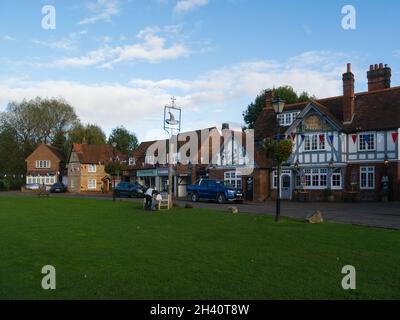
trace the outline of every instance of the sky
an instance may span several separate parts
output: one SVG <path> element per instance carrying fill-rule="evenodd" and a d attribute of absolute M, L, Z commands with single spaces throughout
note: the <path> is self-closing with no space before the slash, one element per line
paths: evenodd
<path fill-rule="evenodd" d="M 400 27 L 400 2 L 396 0 L 333 0 L 327 1 L 303 0 L 41 0 L 0 0 L 0 111 L 4 111 L 10 101 L 19 101 L 36 97 L 62 97 L 74 107 L 82 122 L 100 125 L 107 134 L 115 127 L 122 125 L 136 133 L 140 141 L 165 138 L 163 128 L 163 108 L 175 95 L 177 105 L 182 108 L 182 130 L 187 131 L 215 126 L 219 127 L 225 122 L 238 126 L 243 124 L 243 111 L 263 89 L 289 84 L 298 92 L 306 91 L 320 98 L 342 94 L 341 76 L 346 70 L 346 64 L 351 63 L 356 79 L 356 91 L 365 91 L 367 87 L 366 73 L 370 64 L 383 63 L 392 67 L 392 86 L 400 85 L 400 44 L 398 31 Z M 355 10 L 355 29 L 343 29 L 342 20 L 346 21 L 349 11 L 341 12 L 345 5 L 351 5 Z M 48 16 L 47 6 L 54 8 L 55 15 Z"/>

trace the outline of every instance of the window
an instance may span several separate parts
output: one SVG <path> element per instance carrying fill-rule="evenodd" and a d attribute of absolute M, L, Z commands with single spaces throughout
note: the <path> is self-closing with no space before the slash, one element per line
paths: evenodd
<path fill-rule="evenodd" d="M 342 185 L 342 180 L 341 171 L 340 169 L 336 169 L 332 174 L 331 181 L 332 188 L 335 188 L 340 189 Z"/>
<path fill-rule="evenodd" d="M 375 135 L 372 133 L 368 134 L 360 134 L 359 137 L 359 149 L 360 151 L 364 151 L 375 150 Z"/>
<path fill-rule="evenodd" d="M 235 171 L 228 171 L 230 172 L 225 172 L 224 177 L 225 179 L 223 180 L 236 188 L 242 188 L 242 176 Z"/>
<path fill-rule="evenodd" d="M 88 172 L 91 173 L 96 173 L 97 169 L 97 166 L 94 164 L 89 164 L 88 167 Z"/>
<path fill-rule="evenodd" d="M 152 165 L 154 165 L 154 156 L 146 156 L 145 160 L 145 164 Z"/>
<path fill-rule="evenodd" d="M 37 160 L 36 163 L 36 168 L 41 169 L 49 169 L 51 167 L 51 163 L 50 160 Z"/>
<path fill-rule="evenodd" d="M 360 188 L 363 189 L 375 189 L 375 167 L 361 167 L 360 170 Z"/>
<path fill-rule="evenodd" d="M 305 136 L 304 145 L 304 150 L 306 151 L 310 151 L 325 150 L 325 135 L 321 134 L 310 134 L 312 135 L 307 135 Z"/>
<path fill-rule="evenodd" d="M 283 126 L 290 126 L 295 120 L 300 113 L 301 112 L 292 112 L 288 113 L 283 113 L 278 115 L 278 120 L 280 125 Z"/>
<path fill-rule="evenodd" d="M 92 190 L 95 189 L 96 189 L 97 185 L 97 181 L 94 179 L 89 179 L 88 182 L 88 189 Z"/>
<path fill-rule="evenodd" d="M 136 163 L 136 159 L 132 157 L 130 157 L 129 160 L 129 166 L 134 166 Z"/>
<path fill-rule="evenodd" d="M 315 188 L 316 189 L 323 188 L 327 187 L 327 177 L 328 169 L 322 168 L 320 169 L 305 169 L 303 172 L 304 177 L 302 180 L 304 181 L 305 187 Z"/>

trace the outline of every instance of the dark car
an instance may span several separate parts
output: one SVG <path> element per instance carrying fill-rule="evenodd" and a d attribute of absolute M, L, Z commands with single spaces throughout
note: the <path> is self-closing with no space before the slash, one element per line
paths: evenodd
<path fill-rule="evenodd" d="M 52 193 L 63 193 L 67 192 L 67 188 L 63 183 L 59 182 L 58 182 L 54 184 L 53 184 L 50 189 L 49 191 Z"/>
<path fill-rule="evenodd" d="M 241 203 L 244 199 L 244 193 L 242 189 L 235 188 L 228 184 L 228 183 L 216 180 L 203 179 L 197 184 L 188 186 L 187 191 L 188 191 L 188 195 L 193 202 L 197 202 L 201 199 L 212 200 L 216 200 L 220 205 L 228 201 L 231 202 L 237 202 Z"/>
<path fill-rule="evenodd" d="M 137 183 L 125 182 L 120 182 L 116 187 L 115 191 L 115 195 L 118 197 L 123 197 L 123 196 L 131 198 L 143 198 L 144 196 L 145 191 L 145 187 Z"/>

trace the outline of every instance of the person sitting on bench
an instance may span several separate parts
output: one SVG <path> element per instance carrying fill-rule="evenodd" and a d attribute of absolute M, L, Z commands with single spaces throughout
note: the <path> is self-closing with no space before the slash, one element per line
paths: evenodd
<path fill-rule="evenodd" d="M 157 190 L 153 196 L 152 201 L 152 211 L 154 211 L 158 210 L 160 204 L 162 200 L 162 196 Z"/>

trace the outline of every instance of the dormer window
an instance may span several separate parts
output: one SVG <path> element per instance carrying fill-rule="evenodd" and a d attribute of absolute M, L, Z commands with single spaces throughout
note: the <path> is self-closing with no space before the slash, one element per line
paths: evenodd
<path fill-rule="evenodd" d="M 300 113 L 301 112 L 298 111 L 294 112 L 285 112 L 277 116 L 280 126 L 290 126 L 295 120 Z"/>
<path fill-rule="evenodd" d="M 129 166 L 134 166 L 136 163 L 136 159 L 134 157 L 130 157 L 129 160 Z"/>

